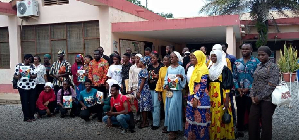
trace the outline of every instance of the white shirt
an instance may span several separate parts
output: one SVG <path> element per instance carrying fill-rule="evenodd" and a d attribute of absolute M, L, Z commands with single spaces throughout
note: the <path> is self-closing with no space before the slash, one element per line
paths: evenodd
<path fill-rule="evenodd" d="M 46 75 L 46 69 L 44 65 L 40 64 L 37 66 L 36 67 L 33 63 L 34 68 L 35 66 L 35 71 L 37 74 L 37 76 L 35 80 L 36 82 L 36 84 L 45 84 L 46 80 L 45 82 L 44 75 Z"/>
<path fill-rule="evenodd" d="M 190 79 L 195 68 L 194 66 L 190 66 L 188 69 L 187 74 L 187 81 L 189 84 Z"/>
<path fill-rule="evenodd" d="M 129 73 L 129 86 L 130 90 L 132 87 L 134 90 L 138 88 L 138 75 L 141 70 L 141 68 L 138 68 L 136 64 L 134 66 L 133 64 L 130 68 Z"/>
<path fill-rule="evenodd" d="M 122 65 L 111 65 L 108 70 L 107 75 L 109 77 L 112 79 L 116 80 L 118 83 L 119 84 L 121 85 L 122 81 L 122 77 L 121 73 L 122 69 Z"/>

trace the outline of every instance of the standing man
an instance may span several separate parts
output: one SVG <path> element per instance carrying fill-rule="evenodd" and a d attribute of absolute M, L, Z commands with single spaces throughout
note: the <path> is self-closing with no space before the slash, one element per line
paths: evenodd
<path fill-rule="evenodd" d="M 260 62 L 257 58 L 252 57 L 251 54 L 253 49 L 251 44 L 243 44 L 241 48 L 242 58 L 236 60 L 233 66 L 233 74 L 234 80 L 233 78 L 235 88 L 236 90 L 236 94 L 237 114 L 237 129 L 239 132 L 244 131 L 246 126 L 244 124 L 245 112 L 248 111 L 248 115 L 249 114 L 252 101 L 250 97 L 249 96 L 250 90 L 252 86 L 253 80 L 253 75 L 255 70 Z"/>
<path fill-rule="evenodd" d="M 174 50 L 174 46 L 166 46 L 166 55 L 170 55 Z"/>
<path fill-rule="evenodd" d="M 185 47 L 184 49 L 183 47 L 182 55 L 183 53 L 182 59 L 183 67 L 185 68 L 187 64 L 188 64 L 190 60 L 190 56 L 188 55 L 190 55 L 189 48 Z"/>
<path fill-rule="evenodd" d="M 88 77 L 92 82 L 93 88 L 97 89 L 99 91 L 103 92 L 104 96 L 105 99 L 107 96 L 105 83 L 107 79 L 106 75 L 108 71 L 109 65 L 108 61 L 102 57 L 100 57 L 104 55 L 103 54 L 100 50 L 95 50 L 94 53 L 94 60 L 91 61 L 89 67 L 89 72 Z"/>
<path fill-rule="evenodd" d="M 50 70 L 50 77 L 51 75 L 54 79 L 53 80 L 54 89 L 56 96 L 59 89 L 62 89 L 63 85 L 63 83 L 65 80 L 69 80 L 69 76 L 71 73 L 71 66 L 69 62 L 65 60 L 64 61 L 65 52 L 64 50 L 60 50 L 58 53 L 58 60 L 55 62 L 53 64 Z"/>
<path fill-rule="evenodd" d="M 130 57 L 129 62 L 132 63 L 131 54 L 132 56 L 132 50 L 129 46 L 126 50 L 126 53 L 130 55 Z M 125 63 L 123 61 L 123 59 L 122 57 L 121 64 Z"/>
<path fill-rule="evenodd" d="M 104 58 L 109 64 L 110 65 L 113 63 L 111 59 L 110 61 L 110 58 L 106 55 L 104 55 L 104 51 L 103 47 L 100 46 L 100 48 L 99 46 L 97 50 L 101 51 L 100 52 L 100 58 Z"/>
<path fill-rule="evenodd" d="M 130 55 L 129 53 L 125 53 L 123 56 L 123 61 L 121 74 L 122 76 L 122 92 L 124 95 L 128 93 L 126 92 L 130 92 L 128 85 L 129 83 L 129 72 L 130 68 L 132 65 L 129 61 L 131 56 Z"/>
<path fill-rule="evenodd" d="M 205 46 L 201 46 L 200 49 L 206 56 L 206 64 L 210 58 L 210 56 L 206 54 L 207 52 L 207 48 Z"/>

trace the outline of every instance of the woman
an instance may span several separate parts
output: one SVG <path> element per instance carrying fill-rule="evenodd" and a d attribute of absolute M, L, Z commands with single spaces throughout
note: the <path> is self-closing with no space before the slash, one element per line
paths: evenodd
<path fill-rule="evenodd" d="M 23 114 L 24 116 L 23 121 L 30 122 L 35 121 L 34 114 L 35 110 L 36 98 L 35 94 L 36 92 L 35 86 L 36 88 L 36 83 L 34 79 L 37 77 L 34 66 L 30 64 L 32 56 L 31 54 L 25 54 L 24 57 L 24 63 L 21 63 L 17 65 L 16 64 L 14 78 L 18 80 L 17 84 L 18 86 L 18 90 L 20 95 L 22 107 Z"/>
<path fill-rule="evenodd" d="M 38 115 L 37 113 L 38 118 L 42 117 L 42 116 L 47 114 L 48 117 L 51 117 L 54 112 L 56 105 L 55 98 L 56 100 L 55 94 L 53 88 L 52 90 L 53 86 L 52 83 L 48 82 L 45 83 L 44 89 L 39 96 L 37 101 L 36 104 L 36 105 L 38 109 Z"/>
<path fill-rule="evenodd" d="M 45 83 L 48 82 L 47 77 L 46 70 L 45 66 L 40 63 L 41 61 L 40 57 L 36 55 L 35 57 L 34 55 L 34 64 L 33 64 L 35 68 L 36 74 L 37 72 L 36 82 L 37 86 L 36 84 L 36 98 L 35 102 L 38 99 L 39 95 L 44 89 Z"/>
<path fill-rule="evenodd" d="M 142 59 L 143 58 L 141 54 L 136 54 L 135 57 L 135 64 L 130 67 L 129 74 L 129 87 L 131 91 L 131 95 L 132 93 L 135 97 L 138 90 L 138 75 L 141 70 L 142 69 L 138 67 L 140 59 Z"/>
<path fill-rule="evenodd" d="M 152 98 L 153 109 L 152 114 L 153 120 L 153 124 L 151 129 L 154 130 L 158 129 L 160 125 L 160 102 L 158 99 L 158 94 L 159 93 L 155 92 L 156 85 L 159 77 L 159 70 L 162 66 L 161 62 L 160 64 L 159 61 L 159 54 L 156 52 L 152 52 L 151 57 L 151 66 L 150 64 L 148 68 L 149 74 L 149 85 L 150 91 Z"/>
<path fill-rule="evenodd" d="M 276 105 L 272 104 L 271 99 L 271 95 L 274 90 L 279 82 L 279 70 L 277 65 L 269 60 L 269 56 L 271 55 L 271 51 L 269 47 L 265 46 L 261 46 L 258 50 L 258 57 L 261 62 L 256 69 L 253 76 L 254 78 L 250 92 L 250 96 L 252 99 L 252 105 L 250 109 L 249 120 L 249 140 L 256 140 L 260 139 L 263 140 L 272 140 L 272 117 L 275 111 Z M 260 135 L 260 119 L 262 126 L 261 124 L 262 131 Z"/>
<path fill-rule="evenodd" d="M 139 101 L 139 110 L 142 114 L 142 121 L 139 126 L 140 129 L 144 128 L 149 126 L 149 123 L 147 118 L 148 114 L 148 112 L 152 110 L 152 99 L 151 94 L 149 88 L 148 82 L 149 75 L 146 67 L 147 63 L 145 58 L 144 58 L 139 61 L 139 68 L 141 68 L 141 70 L 139 73 L 138 78 L 139 78 L 138 82 L 138 86 L 139 88 L 137 94 L 137 98 Z"/>
<path fill-rule="evenodd" d="M 46 69 L 47 77 L 47 81 L 52 83 L 53 81 L 53 77 L 50 76 L 49 73 L 50 70 L 52 65 L 51 65 L 50 61 L 51 59 L 51 55 L 47 54 L 45 54 L 44 57 L 44 65 Z"/>
<path fill-rule="evenodd" d="M 158 97 L 160 101 L 163 100 L 164 107 L 165 107 L 166 95 L 166 91 L 163 86 L 164 86 L 164 81 L 167 71 L 168 67 L 169 67 L 171 62 L 170 61 L 170 57 L 171 56 L 167 55 L 163 58 L 163 61 L 164 67 L 161 67 L 159 71 L 159 77 L 157 82 L 155 91 L 160 93 Z"/>
<path fill-rule="evenodd" d="M 229 59 L 227 58 L 226 57 L 226 53 L 222 50 L 222 46 L 219 44 L 215 44 L 212 49 L 213 50 L 217 50 L 221 51 L 222 55 L 222 61 L 223 65 L 227 67 L 232 71 L 232 69 L 231 65 L 232 65 Z M 207 66 L 210 67 L 212 66 L 213 62 L 210 61 L 212 60 L 208 60 L 207 62 Z"/>
<path fill-rule="evenodd" d="M 84 67 L 86 79 L 88 76 L 89 66 L 90 62 L 94 59 L 93 58 L 91 55 L 86 55 L 84 59 Z"/>
<path fill-rule="evenodd" d="M 232 116 L 232 112 L 230 102 L 230 98 L 229 96 L 230 90 L 233 86 L 233 77 L 231 72 L 229 68 L 225 66 L 224 65 L 223 61 L 222 52 L 218 50 L 214 50 L 210 52 L 211 56 L 212 65 L 209 69 L 209 78 L 208 82 L 209 88 L 209 93 L 211 105 L 211 109 L 210 110 L 212 114 L 212 117 L 210 129 L 210 139 L 235 139 L 233 122 L 233 118 L 231 117 L 231 120 L 229 124 L 224 124 L 221 119 L 225 111 L 229 111 L 227 112 Z"/>
<path fill-rule="evenodd" d="M 184 136 L 185 134 L 186 139 L 193 140 L 197 139 L 198 140 L 209 140 L 209 128 L 211 115 L 210 114 L 210 98 L 206 89 L 207 87 L 207 80 L 209 72 L 207 67 L 206 64 L 206 58 L 205 54 L 201 51 L 195 51 L 194 53 L 190 55 L 191 59 L 190 58 L 191 62 L 195 67 L 195 69 L 193 70 L 189 81 L 188 79 L 189 86 L 189 90 L 188 101 L 186 109 L 186 116 L 185 131 Z"/>
<path fill-rule="evenodd" d="M 119 85 L 120 84 L 122 83 L 122 77 L 121 73 L 122 69 L 122 65 L 120 64 L 121 58 L 119 55 L 114 55 L 112 56 L 113 64 L 109 66 L 109 68 L 107 74 L 108 79 L 113 79 L 117 81 Z"/>
<path fill-rule="evenodd" d="M 73 88 L 70 87 L 70 81 L 67 80 L 63 82 L 63 88 L 58 91 L 57 96 L 57 104 L 61 114 L 61 116 L 59 117 L 64 118 L 67 112 L 70 108 L 67 108 L 64 106 L 63 99 L 64 101 L 63 96 L 72 96 L 72 105 L 70 115 L 70 117 L 75 117 L 75 113 L 76 113 L 77 106 L 74 101 L 76 100 L 76 94 Z"/>
<path fill-rule="evenodd" d="M 176 133 L 177 131 L 181 131 L 183 130 L 182 113 L 182 89 L 185 87 L 186 81 L 185 69 L 181 66 L 179 64 L 180 53 L 179 53 L 175 51 L 171 53 L 170 57 L 171 61 L 171 65 L 168 68 L 166 76 L 164 82 L 164 86 L 168 93 L 166 100 L 166 104 L 165 109 L 166 107 L 165 114 L 165 124 L 163 125 L 167 126 L 167 131 L 170 132 L 169 137 L 169 139 L 176 139 Z"/>
<path fill-rule="evenodd" d="M 81 80 L 80 76 L 78 72 L 78 70 L 84 70 L 84 60 L 82 55 L 81 54 L 77 54 L 75 58 L 75 62 L 71 67 L 71 72 L 73 77 L 73 81 L 75 88 L 77 96 L 76 98 L 79 99 L 80 92 L 84 90 L 84 84 Z"/>

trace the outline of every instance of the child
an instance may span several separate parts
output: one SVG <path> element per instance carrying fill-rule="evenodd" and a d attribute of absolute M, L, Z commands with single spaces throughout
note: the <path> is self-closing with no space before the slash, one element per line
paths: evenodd
<path fill-rule="evenodd" d="M 58 107 L 60 111 L 61 115 L 61 116 L 59 117 L 64 118 L 66 114 L 69 109 L 70 108 L 65 108 L 63 104 L 63 96 L 72 96 L 72 106 L 71 110 L 70 117 L 75 117 L 75 113 L 77 108 L 77 104 L 75 102 L 76 98 L 76 94 L 73 88 L 70 87 L 70 81 L 67 80 L 63 82 L 63 88 L 58 91 L 57 97 L 57 101 Z"/>
<path fill-rule="evenodd" d="M 150 110 L 151 112 L 152 104 L 152 99 L 151 94 L 149 89 L 148 80 L 149 75 L 147 70 L 146 67 L 146 61 L 144 57 L 139 63 L 138 66 L 142 69 L 139 73 L 138 78 L 139 76 L 138 84 L 139 90 L 138 88 L 137 97 L 139 101 L 139 111 L 142 112 L 142 121 L 140 125 L 139 126 L 140 129 L 144 128 L 149 126 L 149 123 L 147 119 L 148 113 Z"/>
<path fill-rule="evenodd" d="M 38 118 L 40 118 L 42 116 L 47 114 L 47 116 L 51 117 L 53 112 L 56 105 L 55 100 L 56 99 L 55 96 L 54 90 L 51 88 L 53 87 L 52 83 L 48 82 L 47 81 L 44 87 L 44 91 L 41 92 L 38 99 L 36 103 L 36 105 L 38 109 Z"/>

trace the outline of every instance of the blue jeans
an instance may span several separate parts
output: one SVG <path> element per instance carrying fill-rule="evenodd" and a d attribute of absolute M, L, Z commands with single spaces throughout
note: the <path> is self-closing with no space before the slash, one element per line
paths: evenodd
<path fill-rule="evenodd" d="M 117 115 L 115 118 L 115 116 L 111 116 L 110 119 L 111 119 L 111 123 L 115 125 L 120 125 L 122 128 L 127 129 L 128 129 L 129 125 L 130 124 L 126 123 L 130 121 L 130 115 L 128 114 L 119 114 L 121 115 Z M 107 124 L 107 119 L 108 121 L 109 116 L 105 115 L 107 116 L 102 117 L 104 118 L 102 119 L 105 124 Z"/>
<path fill-rule="evenodd" d="M 150 90 L 152 98 L 153 110 L 152 109 L 153 122 L 153 126 L 160 126 L 160 101 L 158 99 L 158 93 L 153 90 Z"/>

